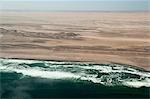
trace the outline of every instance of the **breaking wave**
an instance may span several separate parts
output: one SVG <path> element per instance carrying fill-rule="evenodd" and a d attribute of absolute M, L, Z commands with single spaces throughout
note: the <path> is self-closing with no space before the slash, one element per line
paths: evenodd
<path fill-rule="evenodd" d="M 14 72 L 23 74 L 23 76 L 21 78 L 28 76 L 33 77 L 37 77 L 49 79 L 67 79 L 83 81 L 83 80 L 95 83 L 98 83 L 107 86 L 125 86 L 137 88 L 144 87 L 150 87 L 150 72 L 138 69 L 130 66 L 117 64 L 93 64 L 89 63 L 73 62 L 67 62 L 47 61 L 29 60 L 9 59 L 0 59 L 0 72 Z"/>

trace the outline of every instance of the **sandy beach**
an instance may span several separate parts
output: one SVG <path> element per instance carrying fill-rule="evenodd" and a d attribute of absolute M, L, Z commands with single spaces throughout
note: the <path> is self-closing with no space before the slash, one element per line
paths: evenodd
<path fill-rule="evenodd" d="M 149 31 L 150 25 L 150 13 L 146 12 L 85 12 L 73 12 L 75 13 L 67 12 L 1 12 L 0 15 L 0 58 L 18 58 L 31 59 L 54 60 L 79 61 L 87 62 L 102 63 L 115 63 L 126 64 L 140 67 L 150 71 L 150 64 L 149 60 L 150 50 L 150 29 Z"/>

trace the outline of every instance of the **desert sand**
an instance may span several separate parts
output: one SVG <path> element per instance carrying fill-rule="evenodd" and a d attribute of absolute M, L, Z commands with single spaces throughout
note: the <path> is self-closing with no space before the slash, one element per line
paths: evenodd
<path fill-rule="evenodd" d="M 18 58 L 31 59 L 54 60 L 77 61 L 100 63 L 115 63 L 126 64 L 140 67 L 150 71 L 149 61 L 150 49 L 150 18 L 149 20 L 150 13 L 148 12 L 88 12 L 1 12 L 0 15 L 0 58 Z"/>

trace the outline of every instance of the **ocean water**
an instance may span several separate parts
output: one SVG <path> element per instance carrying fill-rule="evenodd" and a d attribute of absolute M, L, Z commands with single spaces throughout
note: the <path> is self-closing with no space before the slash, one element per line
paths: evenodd
<path fill-rule="evenodd" d="M 24 99 L 41 98 L 39 99 L 48 98 L 46 99 L 53 98 L 87 98 L 118 99 L 150 99 L 149 91 L 150 93 L 150 72 L 141 69 L 126 65 L 120 64 L 97 64 L 77 62 L 50 61 L 31 60 L 13 59 L 0 59 L 0 97 L 6 99 L 4 98 L 13 99 Z"/>

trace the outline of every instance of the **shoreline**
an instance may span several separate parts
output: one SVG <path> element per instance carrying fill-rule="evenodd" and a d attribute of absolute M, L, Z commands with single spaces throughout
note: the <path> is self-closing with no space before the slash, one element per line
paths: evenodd
<path fill-rule="evenodd" d="M 100 63 L 112 63 L 127 64 L 145 69 L 150 71 L 150 66 L 149 68 L 150 63 L 149 58 L 150 48 L 149 44 L 150 42 L 148 32 L 149 34 L 149 28 L 146 22 L 149 21 L 148 18 L 149 13 L 90 13 L 92 14 L 86 13 L 68 13 L 70 12 L 63 13 L 57 12 L 59 13 L 43 13 L 37 12 L 31 13 L 17 12 L 15 13 L 2 13 L 1 19 L 0 30 L 0 37 L 1 35 L 0 44 L 0 57 L 8 58 L 35 59 L 46 60 L 69 61 L 83 62 Z"/>
<path fill-rule="evenodd" d="M 84 61 L 70 60 L 56 60 L 46 59 L 40 58 L 42 59 L 38 58 L 40 59 L 30 58 L 10 58 L 0 57 L 0 59 L 6 59 L 19 60 L 25 60 L 38 61 L 46 61 L 59 62 L 72 62 L 77 63 L 75 62 L 80 63 L 94 64 L 92 65 L 100 64 L 98 65 L 103 64 L 113 64 L 122 65 L 137 69 L 147 72 L 150 72 L 150 71 L 147 67 L 147 69 L 142 67 L 133 65 L 120 63 L 114 62 L 98 62 L 88 61 Z"/>

